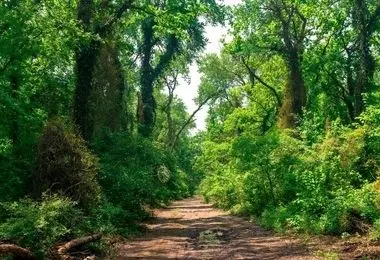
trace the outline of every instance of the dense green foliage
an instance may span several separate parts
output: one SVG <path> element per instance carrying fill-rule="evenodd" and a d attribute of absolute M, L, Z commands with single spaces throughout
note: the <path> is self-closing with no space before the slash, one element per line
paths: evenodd
<path fill-rule="evenodd" d="M 91 233 L 127 236 L 134 231 L 138 222 L 150 217 L 152 208 L 167 204 L 172 200 L 194 195 L 198 191 L 206 199 L 231 212 L 255 217 L 263 226 L 281 231 L 292 231 L 322 234 L 368 234 L 380 240 L 380 21 L 380 5 L 378 0 L 299 1 L 287 0 L 246 0 L 228 9 L 215 0 L 112 0 L 87 0 L 69 1 L 47 0 L 5 0 L 0 3 L 0 244 L 5 241 L 29 248 L 41 258 L 47 257 L 56 244 Z M 195 111 L 187 111 L 184 103 L 175 95 L 177 86 L 189 77 L 189 65 L 197 61 L 201 77 Z M 231 40 L 225 40 L 220 54 L 201 55 L 207 42 L 204 32 L 207 24 L 229 23 Z M 208 105 L 207 128 L 196 135 L 192 134 L 196 112 Z"/>
<path fill-rule="evenodd" d="M 215 23 L 223 19 L 223 9 L 214 0 L 194 1 L 100 1 L 96 0 L 62 1 L 7 0 L 0 3 L 0 104 L 1 112 L 0 131 L 0 244 L 5 241 L 29 248 L 41 258 L 47 257 L 57 243 L 94 233 L 129 235 L 135 229 L 138 222 L 151 216 L 152 208 L 164 205 L 175 199 L 183 198 L 193 194 L 199 181 L 197 174 L 192 168 L 192 158 L 197 151 L 191 140 L 190 129 L 194 126 L 184 105 L 173 93 L 166 93 L 170 81 L 174 90 L 180 79 L 187 76 L 189 64 L 198 56 L 205 46 L 204 28 L 207 23 Z"/>
<path fill-rule="evenodd" d="M 56 242 L 64 237 L 75 234 L 76 235 L 84 229 L 83 214 L 75 206 L 73 202 L 66 198 L 52 197 L 45 197 L 41 202 L 36 202 L 29 199 L 25 199 L 20 201 L 6 204 L 1 204 L 1 216 L 2 223 L 0 226 L 0 235 L 2 239 L 12 241 L 30 248 L 34 248 L 38 250 L 38 254 L 42 256 L 47 253 Z"/>
<path fill-rule="evenodd" d="M 379 50 L 380 6 L 378 1 L 338 1 L 332 6 L 325 1 L 265 1 L 245 0 L 231 11 L 232 41 L 225 44 L 221 55 L 207 55 L 201 62 L 202 82 L 200 90 L 200 96 L 210 92 L 219 94 L 210 102 L 207 130 L 199 136 L 203 141 L 201 154 L 197 157 L 196 168 L 205 175 L 200 187 L 201 194 L 208 200 L 237 214 L 247 214 L 256 218 L 264 226 L 281 231 L 293 231 L 323 234 L 350 234 L 371 232 L 374 238 L 379 239 L 380 204 L 379 173 L 380 166 L 379 149 L 379 93 L 380 81 Z M 306 87 L 307 102 L 303 99 Z"/>

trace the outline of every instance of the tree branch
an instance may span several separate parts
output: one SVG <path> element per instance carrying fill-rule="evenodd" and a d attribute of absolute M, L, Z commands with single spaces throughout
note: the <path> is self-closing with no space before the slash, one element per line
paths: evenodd
<path fill-rule="evenodd" d="M 183 131 L 184 131 L 189 124 L 193 121 L 193 119 L 197 113 L 201 110 L 203 106 L 207 104 L 208 101 L 217 96 L 223 91 L 225 90 L 224 87 L 222 91 L 218 91 L 212 95 L 209 96 L 198 105 L 198 106 L 188 118 L 177 133 L 176 134 L 173 140 L 172 144 L 171 151 L 173 151 L 174 147 Z"/>
<path fill-rule="evenodd" d="M 59 247 L 58 246 L 57 252 L 60 257 L 60 259 L 65 260 L 71 259 L 71 258 L 68 254 L 69 251 L 79 246 L 95 241 L 99 240 L 102 236 L 101 234 L 93 234 L 95 235 L 87 236 L 83 237 L 72 240 Z"/>
<path fill-rule="evenodd" d="M 166 51 L 160 56 L 159 61 L 155 68 L 153 70 L 152 75 L 154 79 L 156 79 L 162 74 L 164 70 L 171 61 L 179 49 L 179 41 L 177 37 L 173 34 L 171 34 L 166 45 Z"/>
<path fill-rule="evenodd" d="M 257 75 L 255 73 L 249 65 L 245 60 L 243 56 L 242 58 L 242 62 L 244 66 L 245 66 L 248 71 L 249 75 L 250 75 L 251 83 L 254 84 L 254 79 L 257 79 L 258 81 L 272 92 L 276 99 L 278 106 L 281 106 L 282 103 L 280 97 L 274 87 L 271 86 L 264 81 Z"/>
<path fill-rule="evenodd" d="M 379 22 L 380 14 L 380 5 L 378 5 L 373 14 L 370 16 L 369 21 L 367 25 L 367 30 L 369 35 L 370 35 L 376 30 L 376 26 Z"/>
<path fill-rule="evenodd" d="M 133 5 L 134 0 L 126 0 L 119 8 L 111 17 L 102 27 L 101 30 L 105 30 L 109 29 L 112 25 L 122 17 L 125 12 L 132 8 L 132 3 Z"/>
<path fill-rule="evenodd" d="M 306 30 L 307 20 L 305 16 L 301 13 L 297 7 L 295 7 L 295 11 L 296 13 L 300 18 L 302 22 L 301 29 L 299 35 L 299 37 L 297 37 L 297 43 L 298 47 L 300 46 L 306 35 Z"/>

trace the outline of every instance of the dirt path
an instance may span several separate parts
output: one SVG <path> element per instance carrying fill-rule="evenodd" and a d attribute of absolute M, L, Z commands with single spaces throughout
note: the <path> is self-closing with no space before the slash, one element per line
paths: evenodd
<path fill-rule="evenodd" d="M 237 217 L 231 216 L 224 212 L 214 208 L 209 204 L 205 204 L 198 198 L 193 198 L 175 202 L 166 209 L 155 211 L 156 217 L 151 223 L 147 224 L 147 233 L 142 237 L 131 240 L 118 246 L 116 259 L 318 259 L 314 254 L 306 249 L 299 240 L 276 236 L 272 233 L 264 230 L 256 225 Z"/>

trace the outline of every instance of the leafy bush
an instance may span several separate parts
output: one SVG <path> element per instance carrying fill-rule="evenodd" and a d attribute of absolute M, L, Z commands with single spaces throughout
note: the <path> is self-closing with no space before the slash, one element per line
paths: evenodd
<path fill-rule="evenodd" d="M 80 232 L 81 228 L 83 215 L 81 211 L 75 207 L 75 203 L 64 197 L 53 196 L 51 197 L 44 197 L 40 203 L 29 199 L 25 199 L 17 202 L 3 203 L 0 204 L 0 240 L 6 240 L 24 247 L 28 248 L 42 256 L 47 253 L 57 241 L 74 236 Z"/>
<path fill-rule="evenodd" d="M 113 206 L 118 207 L 125 211 L 125 219 L 136 221 L 147 216 L 145 208 L 147 207 L 157 206 L 168 202 L 172 199 L 188 195 L 188 190 L 186 177 L 177 169 L 174 158 L 164 150 L 156 147 L 151 141 L 145 138 L 132 137 L 122 134 L 110 134 L 96 142 L 95 148 L 100 156 L 101 171 L 99 176 L 99 180 L 106 198 Z"/>
<path fill-rule="evenodd" d="M 205 142 L 202 156 L 197 167 L 206 168 L 206 176 L 200 187 L 201 194 L 208 200 L 212 200 L 219 206 L 230 210 L 235 213 L 253 215 L 259 218 L 260 223 L 264 226 L 281 231 L 290 230 L 322 234 L 340 234 L 344 232 L 355 233 L 364 233 L 368 231 L 369 224 L 374 223 L 380 216 L 378 183 L 364 184 L 374 180 L 368 167 L 368 160 L 378 161 L 374 152 L 376 148 L 368 146 L 368 142 L 373 143 L 376 136 L 376 127 L 370 125 L 374 112 L 369 112 L 371 116 L 363 115 L 364 126 L 354 128 L 344 127 L 337 121 L 332 123 L 325 135 L 313 138 L 317 132 L 313 126 L 308 133 L 307 127 L 302 129 L 302 137 L 293 132 L 281 132 L 272 131 L 263 136 L 244 134 L 223 143 L 215 144 Z M 377 169 L 372 162 L 372 170 Z"/>
<path fill-rule="evenodd" d="M 0 177 L 1 181 L 0 188 L 0 201 L 10 201 L 17 200 L 30 192 L 27 182 L 32 174 L 34 167 L 35 160 L 34 156 L 30 156 L 35 150 L 35 145 L 24 140 L 20 143 L 16 144 L 9 138 L 0 138 Z"/>
<path fill-rule="evenodd" d="M 74 134 L 72 129 L 65 127 L 62 121 L 54 120 L 47 123 L 44 129 L 38 145 L 37 162 L 37 167 L 36 174 L 34 178 L 35 191 L 38 196 L 45 192 L 54 193 L 58 193 L 71 198 L 75 201 L 78 201 L 80 206 L 87 208 L 92 204 L 96 203 L 99 199 L 100 193 L 100 188 L 97 182 L 98 166 L 98 158 L 90 152 L 82 138 Z"/>
<path fill-rule="evenodd" d="M 367 178 L 374 180 L 380 177 L 380 108 L 374 106 L 370 106 L 360 117 L 359 119 L 363 125 L 365 132 L 365 153 L 362 159 L 362 172 L 367 173 Z"/>
<path fill-rule="evenodd" d="M 127 236 L 136 231 L 136 226 L 131 226 L 131 220 L 136 216 L 131 216 L 129 212 L 106 201 L 102 201 L 91 208 L 91 212 L 84 211 L 78 207 L 77 203 L 67 198 L 55 195 L 51 196 L 44 195 L 42 201 L 38 202 L 30 199 L 25 199 L 15 202 L 0 203 L 0 241 L 8 241 L 30 249 L 34 252 L 41 258 L 48 258 L 55 245 L 60 242 L 68 241 L 75 238 L 94 233 L 111 234 L 117 234 Z"/>

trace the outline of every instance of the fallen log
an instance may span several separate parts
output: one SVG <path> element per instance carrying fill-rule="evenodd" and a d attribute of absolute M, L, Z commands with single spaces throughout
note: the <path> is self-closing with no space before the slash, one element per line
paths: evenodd
<path fill-rule="evenodd" d="M 88 243 L 99 240 L 102 236 L 101 234 L 94 234 L 94 235 L 82 237 L 80 238 L 74 239 L 58 247 L 57 252 L 61 260 L 69 260 L 73 258 L 69 255 L 69 251 L 70 251 L 75 248 Z"/>
<path fill-rule="evenodd" d="M 18 259 L 33 260 L 37 259 L 31 251 L 27 249 L 21 247 L 14 244 L 0 244 L 0 255 L 10 255 L 20 258 Z"/>

